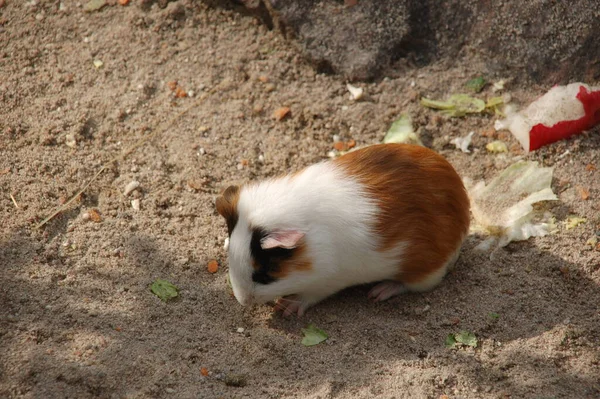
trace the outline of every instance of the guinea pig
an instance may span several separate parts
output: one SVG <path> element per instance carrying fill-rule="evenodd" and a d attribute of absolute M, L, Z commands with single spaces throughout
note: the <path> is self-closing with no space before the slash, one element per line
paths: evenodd
<path fill-rule="evenodd" d="M 350 152 L 334 160 L 315 164 L 293 174 L 241 186 L 229 186 L 216 201 L 217 212 L 225 218 L 230 239 L 228 251 L 230 280 L 236 298 L 241 305 L 260 304 L 277 299 L 277 307 L 287 316 L 296 313 L 301 317 L 309 307 L 349 286 L 378 282 L 369 292 L 369 297 L 378 302 L 407 291 L 427 291 L 438 285 L 458 257 L 461 245 L 469 230 L 469 200 L 461 179 L 449 162 L 432 150 L 419 146 L 400 144 L 379 144 Z"/>

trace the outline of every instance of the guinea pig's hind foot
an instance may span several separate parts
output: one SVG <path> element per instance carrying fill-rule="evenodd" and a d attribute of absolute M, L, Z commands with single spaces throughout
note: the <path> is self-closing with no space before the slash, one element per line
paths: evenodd
<path fill-rule="evenodd" d="M 404 293 L 408 291 L 406 287 L 401 283 L 397 281 L 391 280 L 386 280 L 379 283 L 370 290 L 368 294 L 368 298 L 376 302 L 384 301 L 394 296 Z"/>

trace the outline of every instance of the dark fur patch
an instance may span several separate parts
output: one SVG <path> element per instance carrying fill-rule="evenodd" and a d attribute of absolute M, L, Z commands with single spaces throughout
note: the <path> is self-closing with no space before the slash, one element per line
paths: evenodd
<path fill-rule="evenodd" d="M 264 250 L 261 246 L 261 240 L 267 236 L 267 232 L 261 229 L 253 229 L 250 247 L 253 263 L 254 271 L 252 277 L 253 281 L 260 284 L 268 284 L 277 280 L 277 275 L 285 261 L 291 259 L 297 249 L 273 248 Z"/>

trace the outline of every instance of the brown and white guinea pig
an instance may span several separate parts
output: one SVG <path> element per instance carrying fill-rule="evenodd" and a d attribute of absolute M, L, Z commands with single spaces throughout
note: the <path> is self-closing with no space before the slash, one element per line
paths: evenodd
<path fill-rule="evenodd" d="M 242 186 L 229 186 L 216 201 L 217 211 L 226 219 L 230 240 L 229 249 L 229 274 L 235 297 L 241 305 L 259 304 L 278 299 L 277 306 L 286 316 L 296 312 L 301 317 L 306 309 L 333 294 L 352 285 L 379 282 L 369 293 L 369 297 L 381 301 L 406 291 L 426 291 L 437 285 L 456 260 L 469 227 L 469 200 L 461 179 L 449 162 L 433 151 L 423 147 L 399 144 L 380 144 L 350 152 L 337 159 L 313 165 L 294 174 Z"/>

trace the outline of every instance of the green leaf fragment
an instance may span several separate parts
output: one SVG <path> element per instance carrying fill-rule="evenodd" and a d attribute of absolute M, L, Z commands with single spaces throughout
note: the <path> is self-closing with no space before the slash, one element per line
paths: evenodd
<path fill-rule="evenodd" d="M 493 108 L 504 104 L 504 100 L 503 97 L 492 97 L 488 99 L 486 103 L 486 108 Z"/>
<path fill-rule="evenodd" d="M 449 101 L 452 102 L 457 110 L 461 110 L 467 113 L 478 113 L 482 112 L 485 108 L 485 102 L 480 99 L 474 98 L 464 94 L 455 94 L 450 97 Z"/>
<path fill-rule="evenodd" d="M 478 342 L 476 337 L 473 333 L 465 331 L 462 331 L 455 335 L 456 342 L 467 346 L 476 347 Z"/>
<path fill-rule="evenodd" d="M 451 334 L 448 335 L 445 340 L 445 346 L 448 348 L 453 348 L 455 347 L 457 343 L 455 337 L 455 335 L 451 333 Z"/>
<path fill-rule="evenodd" d="M 489 318 L 495 320 L 499 319 L 500 315 L 499 314 L 494 312 L 490 312 L 488 315 Z"/>
<path fill-rule="evenodd" d="M 460 117 L 472 113 L 480 113 L 485 110 L 486 104 L 483 100 L 471 97 L 465 94 L 454 94 L 446 101 L 438 101 L 425 98 L 421 98 L 421 104 L 426 107 L 443 111 L 443 113 L 451 117 Z"/>
<path fill-rule="evenodd" d="M 574 228 L 581 224 L 585 223 L 587 220 L 586 218 L 582 218 L 577 216 L 570 216 L 570 218 L 569 216 L 565 222 L 566 227 L 567 231 Z"/>
<path fill-rule="evenodd" d="M 487 144 L 486 147 L 487 151 L 493 153 L 499 153 L 508 152 L 508 148 L 506 144 L 500 140 L 496 140 Z"/>
<path fill-rule="evenodd" d="M 167 281 L 162 279 L 156 279 L 152 284 L 150 288 L 153 293 L 165 302 L 178 296 L 178 288 L 174 285 Z"/>
<path fill-rule="evenodd" d="M 481 76 L 471 80 L 466 83 L 466 87 L 467 87 L 477 93 L 481 92 L 484 87 L 485 87 L 487 83 L 484 78 Z"/>
<path fill-rule="evenodd" d="M 478 341 L 476 337 L 473 333 L 465 331 L 460 332 L 455 334 L 449 334 L 445 341 L 445 346 L 449 348 L 454 348 L 460 345 L 466 346 L 477 347 Z"/>
<path fill-rule="evenodd" d="M 399 119 L 393 122 L 385 136 L 383 142 L 386 143 L 405 143 L 410 144 L 423 145 L 420 139 L 413 129 L 412 122 L 410 116 L 406 114 L 402 114 Z"/>
<path fill-rule="evenodd" d="M 429 108 L 441 110 L 449 110 L 455 108 L 454 104 L 453 104 L 448 101 L 446 101 L 448 102 L 432 100 L 424 97 L 420 100 L 421 105 L 422 105 Z"/>
<path fill-rule="evenodd" d="M 85 12 L 91 12 L 98 11 L 106 5 L 106 0 L 92 0 L 85 4 L 83 8 Z"/>
<path fill-rule="evenodd" d="M 306 327 L 301 330 L 304 335 L 304 337 L 301 342 L 303 346 L 311 346 L 316 345 L 328 339 L 328 335 L 322 330 L 318 328 L 312 324 L 310 324 Z"/>

